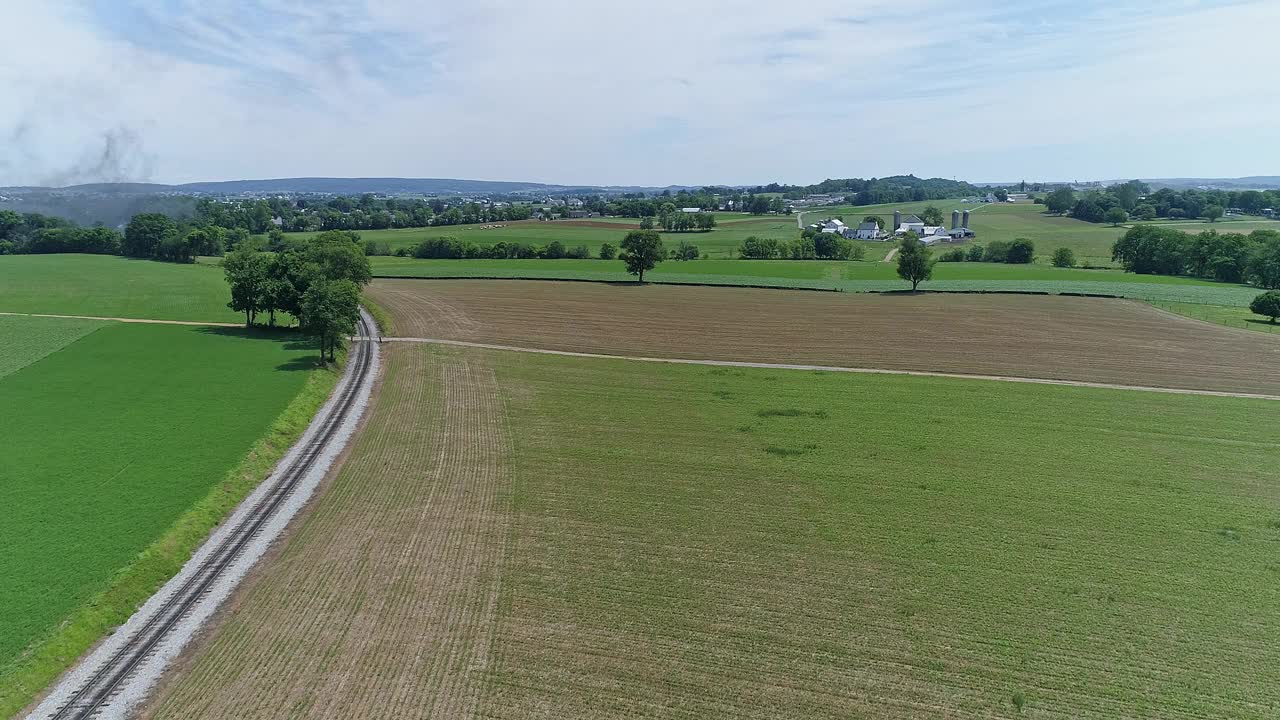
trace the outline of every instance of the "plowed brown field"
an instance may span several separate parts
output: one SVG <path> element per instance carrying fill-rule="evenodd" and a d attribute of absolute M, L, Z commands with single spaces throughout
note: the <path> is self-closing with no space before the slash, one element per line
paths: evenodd
<path fill-rule="evenodd" d="M 394 315 L 399 335 L 606 354 L 826 365 L 1024 377 L 1235 392 L 1280 394 L 1280 340 L 1181 318 L 1135 301 L 1072 297 L 938 294 L 885 296 L 749 289 L 520 281 L 378 280 L 370 290 L 376 301 Z"/>
<path fill-rule="evenodd" d="M 466 717 L 478 699 L 478 675 L 489 662 L 490 632 L 498 598 L 497 571 L 507 536 L 511 453 L 497 380 L 481 354 L 462 355 L 456 351 L 389 348 L 386 379 L 350 458 L 279 556 L 246 590 L 212 641 L 200 644 L 177 681 L 163 688 L 145 716 L 156 718 L 359 718 Z"/>

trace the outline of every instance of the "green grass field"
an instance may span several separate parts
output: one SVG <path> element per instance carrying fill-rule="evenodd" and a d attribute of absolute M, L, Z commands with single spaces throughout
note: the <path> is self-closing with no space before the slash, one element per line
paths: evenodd
<path fill-rule="evenodd" d="M 13 712 L 104 631 L 123 620 L 134 606 L 172 573 L 204 534 L 267 471 L 246 458 L 304 387 L 316 385 L 297 418 L 276 429 L 284 432 L 254 452 L 271 463 L 304 426 L 327 393 L 329 372 L 315 374 L 315 348 L 294 335 L 247 334 L 241 330 L 114 323 L 89 323 L 53 318 L 0 318 L 0 342 L 21 352 L 3 355 L 10 372 L 0 379 L 0 432 L 6 451 L 0 455 L 0 503 L 6 510 L 0 533 L 0 687 L 0 716 Z M 157 307 L 162 291 L 150 289 L 136 294 L 153 299 L 152 306 L 129 306 L 140 312 Z M 195 278 L 208 269 L 174 265 Z M 163 538 L 163 548 L 144 559 L 143 552 Z M 246 478 L 232 477 L 233 470 L 247 461 Z M 204 508 L 198 517 L 185 517 L 194 507 Z M 114 595 L 87 603 L 107 591 Z M 92 309 L 78 304 L 76 313 Z"/>
<path fill-rule="evenodd" d="M 221 269 L 215 265 L 200 263 L 188 265 L 94 255 L 0 255 L 0 312 L 39 313 L 214 322 L 243 322 L 243 316 L 228 309 L 229 292 Z"/>
<path fill-rule="evenodd" d="M 686 367 L 489 353 L 467 355 L 468 369 L 493 364 L 510 418 L 515 460 L 514 521 L 482 705 L 488 717 L 524 717 L 536 711 L 560 717 L 672 715 L 682 717 L 1016 716 L 1015 695 L 1031 717 L 1275 717 L 1280 700 L 1280 568 L 1280 492 L 1274 483 L 1280 448 L 1272 429 L 1280 419 L 1280 403 L 939 379 Z"/>
<path fill-rule="evenodd" d="M 1195 319 L 1241 329 L 1267 333 L 1280 334 L 1280 324 L 1271 323 L 1266 317 L 1254 314 L 1245 306 L 1229 306 L 1150 300 L 1151 304 L 1159 308 Z"/>
<path fill-rule="evenodd" d="M 935 268 L 934 279 L 921 285 L 922 290 L 975 291 L 1010 291 L 1096 293 L 1143 299 L 1245 307 L 1257 294 L 1257 289 L 1188 278 L 1128 274 L 1115 270 L 1060 269 L 1044 265 L 1013 265 L 989 263 L 939 263 Z M 645 275 L 648 281 L 815 288 L 854 292 L 910 289 L 908 284 L 897 278 L 893 263 L 871 262 L 702 260 L 685 262 L 667 261 Z M 475 277 L 633 281 L 634 277 L 626 274 L 620 261 L 578 260 L 422 260 L 378 257 L 372 259 L 375 276 L 422 278 Z"/>
<path fill-rule="evenodd" d="M 0 315 L 0 338 L 4 339 L 5 352 L 0 355 L 0 379 L 55 352 L 102 327 L 108 323 L 100 321 L 71 319 L 50 319 Z"/>

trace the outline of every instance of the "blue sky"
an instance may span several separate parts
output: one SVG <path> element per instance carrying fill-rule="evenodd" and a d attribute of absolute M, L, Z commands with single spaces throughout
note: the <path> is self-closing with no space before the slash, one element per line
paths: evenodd
<path fill-rule="evenodd" d="M 314 175 L 451 177 L 612 184 L 811 182 L 826 178 L 910 173 L 987 181 L 1280 174 L 1280 143 L 1275 142 L 1280 102 L 1271 91 L 1280 53 L 1270 33 L 1280 24 L 1280 2 L 1265 0 L 1143 2 L 840 0 L 596 3 L 581 0 L 436 2 L 429 0 L 43 0 L 0 0 L 9 32 L 0 52 L 0 185 L 130 179 L 163 182 Z"/>

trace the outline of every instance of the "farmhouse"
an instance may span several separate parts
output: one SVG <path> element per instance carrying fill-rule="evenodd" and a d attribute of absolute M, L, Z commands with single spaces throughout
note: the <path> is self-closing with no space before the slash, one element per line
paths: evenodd
<path fill-rule="evenodd" d="M 691 214 L 698 213 L 702 212 L 701 208 L 697 207 L 685 207 L 680 209 L 680 212 L 687 214 Z"/>
<path fill-rule="evenodd" d="M 860 240 L 878 240 L 885 239 L 885 235 L 881 230 L 878 224 L 874 222 L 868 221 L 860 224 L 853 232 L 853 237 Z"/>

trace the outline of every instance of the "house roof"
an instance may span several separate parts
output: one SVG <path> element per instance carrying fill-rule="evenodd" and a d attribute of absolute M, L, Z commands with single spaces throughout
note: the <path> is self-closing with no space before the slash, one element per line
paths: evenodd
<path fill-rule="evenodd" d="M 878 230 L 879 228 L 878 224 L 873 222 L 862 222 L 858 227 L 859 230 Z"/>
<path fill-rule="evenodd" d="M 901 222 L 905 224 L 910 223 L 919 224 L 923 222 L 919 216 L 912 214 L 902 216 Z"/>

